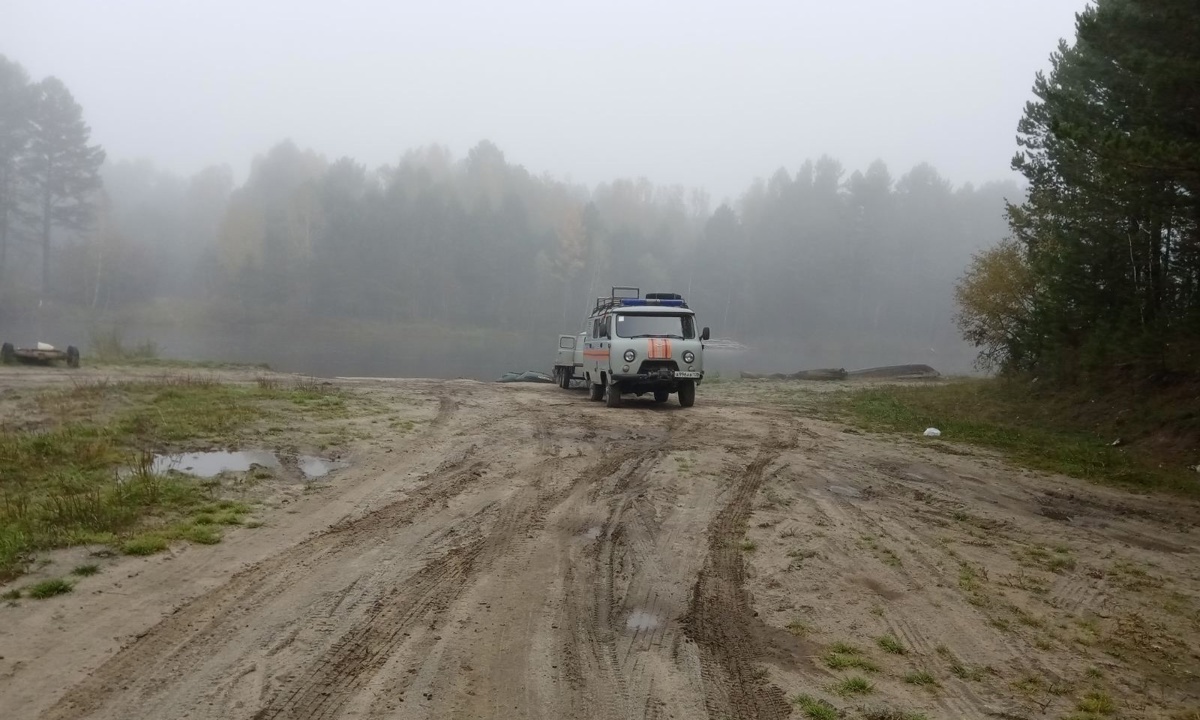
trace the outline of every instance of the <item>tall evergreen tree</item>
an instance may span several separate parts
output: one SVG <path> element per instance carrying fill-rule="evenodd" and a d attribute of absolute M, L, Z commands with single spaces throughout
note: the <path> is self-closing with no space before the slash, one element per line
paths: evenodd
<path fill-rule="evenodd" d="M 34 188 L 40 220 L 40 234 L 42 258 L 42 292 L 45 296 L 50 290 L 50 250 L 52 229 L 56 227 L 78 231 L 86 228 L 94 213 L 93 194 L 101 185 L 99 169 L 105 158 L 105 152 L 97 145 L 89 145 L 90 129 L 82 118 L 82 109 L 62 82 L 55 77 L 48 77 L 37 84 L 33 110 L 32 137 L 24 169 Z"/>
<path fill-rule="evenodd" d="M 29 146 L 31 129 L 32 94 L 28 75 L 20 65 L 0 55 L 0 285 L 2 285 L 7 261 L 9 245 L 21 210 L 21 183 L 20 164 Z"/>
<path fill-rule="evenodd" d="M 1010 225 L 1020 256 L 981 257 L 966 279 L 959 298 L 984 298 L 988 292 L 973 292 L 969 284 L 993 276 L 986 268 L 1003 266 L 1030 280 L 1019 284 L 1033 294 L 1027 301 L 994 303 L 993 307 L 1024 307 L 1018 328 L 1009 323 L 1000 348 L 984 346 L 985 355 L 1008 368 L 1040 371 L 1069 381 L 1088 376 L 1105 377 L 1117 371 L 1200 373 L 1200 111 L 1200 6 L 1191 0 L 1099 0 L 1077 16 L 1075 45 L 1060 42 L 1049 76 L 1039 74 L 1034 85 L 1036 100 L 1028 104 L 1018 128 L 1020 151 L 1013 164 L 1030 181 L 1027 201 L 1009 209 Z M 986 324 L 963 327 L 969 337 L 1000 337 L 986 332 L 987 314 L 981 307 L 967 307 L 963 316 Z"/>

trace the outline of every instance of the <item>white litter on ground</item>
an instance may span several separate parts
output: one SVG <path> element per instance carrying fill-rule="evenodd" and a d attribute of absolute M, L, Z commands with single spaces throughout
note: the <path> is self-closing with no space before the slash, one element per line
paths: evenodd
<path fill-rule="evenodd" d="M 936 428 L 927 428 L 924 432 L 924 436 L 929 437 L 940 437 L 941 431 Z"/>

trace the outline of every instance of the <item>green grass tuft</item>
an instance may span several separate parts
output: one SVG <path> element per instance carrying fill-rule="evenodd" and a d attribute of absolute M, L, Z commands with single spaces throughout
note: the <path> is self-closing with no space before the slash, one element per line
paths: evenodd
<path fill-rule="evenodd" d="M 873 673 L 880 671 L 879 666 L 871 660 L 860 655 L 851 655 L 834 652 L 830 652 L 824 657 L 824 661 L 827 667 L 831 669 L 838 670 L 854 668 Z"/>
<path fill-rule="evenodd" d="M 126 541 L 121 547 L 121 551 L 127 555 L 142 556 L 152 555 L 167 550 L 169 545 L 167 540 L 163 537 L 159 535 L 143 535 Z"/>
<path fill-rule="evenodd" d="M 69 593 L 74 589 L 74 585 L 70 581 L 62 579 L 49 579 L 35 584 L 29 587 L 26 591 L 29 597 L 36 599 L 45 599 L 59 595 Z"/>
<path fill-rule="evenodd" d="M 914 671 L 907 673 L 904 677 L 904 681 L 909 684 L 920 686 L 935 686 L 938 684 L 935 678 L 929 673 L 925 671 Z"/>
<path fill-rule="evenodd" d="M 87 577 L 95 575 L 100 572 L 100 567 L 95 564 L 86 564 L 75 567 L 71 572 L 71 574 L 81 577 Z"/>
<path fill-rule="evenodd" d="M 845 697 L 868 694 L 874 691 L 874 685 L 864 678 L 860 676 L 853 676 L 844 679 L 835 685 L 832 689 L 836 694 Z"/>
<path fill-rule="evenodd" d="M 1100 691 L 1092 691 L 1083 696 L 1079 701 L 1077 705 L 1077 709 L 1083 712 L 1099 715 L 1112 715 L 1115 711 L 1115 704 L 1110 695 Z"/>
<path fill-rule="evenodd" d="M 864 711 L 863 716 L 864 720 L 928 720 L 927 716 L 923 714 L 904 711 L 888 708 L 872 708 Z"/>
<path fill-rule="evenodd" d="M 903 655 L 907 653 L 907 649 L 895 638 L 891 636 L 884 636 L 877 639 L 879 647 L 890 654 Z"/>
<path fill-rule="evenodd" d="M 977 682 L 982 680 L 986 672 L 984 668 L 968 666 L 958 662 L 953 662 L 950 667 L 950 672 L 960 679 L 968 681 L 973 681 Z"/>
<path fill-rule="evenodd" d="M 208 525 L 194 525 L 180 529 L 179 536 L 184 539 L 198 544 L 209 545 L 217 544 L 221 542 L 222 538 L 220 531 Z"/>
<path fill-rule="evenodd" d="M 837 708 L 826 700 L 815 698 L 805 693 L 792 698 L 791 703 L 797 706 L 805 716 L 811 720 L 837 720 L 842 716 Z"/>

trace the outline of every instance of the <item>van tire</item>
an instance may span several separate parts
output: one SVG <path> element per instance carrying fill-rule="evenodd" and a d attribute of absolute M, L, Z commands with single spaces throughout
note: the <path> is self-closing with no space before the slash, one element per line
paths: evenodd
<path fill-rule="evenodd" d="M 666 390 L 655 390 L 654 393 L 654 402 L 658 403 L 662 403 L 666 402 L 669 398 L 670 393 Z"/>
<path fill-rule="evenodd" d="M 696 386 L 694 381 L 690 380 L 686 380 L 679 383 L 678 394 L 680 405 L 685 408 L 694 406 L 695 400 Z"/>
<path fill-rule="evenodd" d="M 610 384 L 606 386 L 605 399 L 607 408 L 620 408 L 622 404 L 621 390 L 619 384 Z"/>
<path fill-rule="evenodd" d="M 599 401 L 604 399 L 605 389 L 603 385 L 595 383 L 589 383 L 589 399 L 593 401 Z"/>

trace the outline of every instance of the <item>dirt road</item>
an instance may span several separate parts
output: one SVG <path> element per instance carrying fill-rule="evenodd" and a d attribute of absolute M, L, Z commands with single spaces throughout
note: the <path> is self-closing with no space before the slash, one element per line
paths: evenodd
<path fill-rule="evenodd" d="M 1019 471 L 984 453 L 931 443 L 862 435 L 758 398 L 738 384 L 705 388 L 693 409 L 637 403 L 617 411 L 552 386 L 346 379 L 338 382 L 417 421 L 417 431 L 396 438 L 381 430 L 352 448 L 350 468 L 269 515 L 263 528 L 237 530 L 215 547 L 179 546 L 163 557 L 110 559 L 105 572 L 72 595 L 0 609 L 0 712 L 5 719 L 330 718 L 782 718 L 801 714 L 789 700 L 799 693 L 826 700 L 856 717 L 907 712 L 932 718 L 1059 717 L 1103 694 L 1121 717 L 1165 717 L 1195 706 L 1200 690 L 1197 506 L 1169 498 L 1143 497 Z M 869 692 L 837 684 L 858 673 L 870 682 Z"/>

